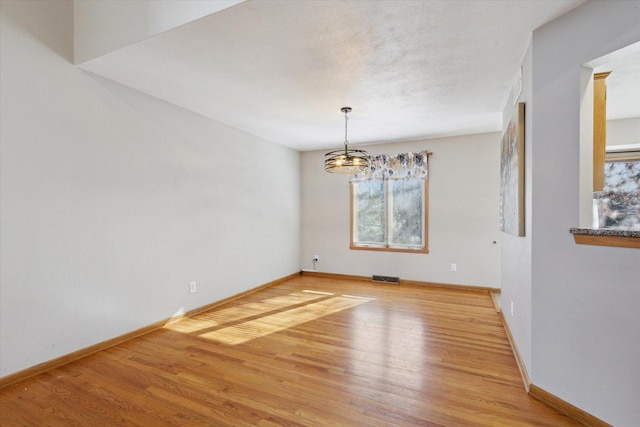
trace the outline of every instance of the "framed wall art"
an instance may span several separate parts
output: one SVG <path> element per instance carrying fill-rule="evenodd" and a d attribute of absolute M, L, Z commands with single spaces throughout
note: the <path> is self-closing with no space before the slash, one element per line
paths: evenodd
<path fill-rule="evenodd" d="M 511 119 L 502 137 L 501 144 L 501 180 L 500 203 L 500 229 L 506 233 L 518 236 L 525 236 L 524 221 L 524 124 L 525 103 L 517 103 Z"/>

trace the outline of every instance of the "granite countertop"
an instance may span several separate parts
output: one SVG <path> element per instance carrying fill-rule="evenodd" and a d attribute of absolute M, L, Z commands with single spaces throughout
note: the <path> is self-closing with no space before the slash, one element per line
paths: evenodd
<path fill-rule="evenodd" d="M 571 228 L 570 231 L 573 234 L 600 236 L 630 237 L 635 238 L 640 238 L 640 230 L 627 230 L 623 229 L 603 228 Z"/>

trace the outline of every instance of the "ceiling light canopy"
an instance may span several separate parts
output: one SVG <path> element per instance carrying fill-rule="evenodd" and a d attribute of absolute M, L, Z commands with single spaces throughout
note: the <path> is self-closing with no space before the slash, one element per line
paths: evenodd
<path fill-rule="evenodd" d="M 344 107 L 340 109 L 345 114 L 345 132 L 344 149 L 332 151 L 325 154 L 324 168 L 327 173 L 352 174 L 360 172 L 366 169 L 369 165 L 369 158 L 367 152 L 363 150 L 348 149 L 347 129 L 348 113 L 352 111 L 352 107 Z"/>

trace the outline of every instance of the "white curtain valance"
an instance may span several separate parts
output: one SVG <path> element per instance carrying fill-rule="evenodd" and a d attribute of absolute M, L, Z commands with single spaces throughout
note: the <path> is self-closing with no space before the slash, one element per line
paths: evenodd
<path fill-rule="evenodd" d="M 369 167 L 365 170 L 351 176 L 350 182 L 370 180 L 409 179 L 428 179 L 428 160 L 429 152 L 426 150 L 419 152 L 398 153 L 394 156 L 390 156 L 385 154 L 369 157 Z"/>

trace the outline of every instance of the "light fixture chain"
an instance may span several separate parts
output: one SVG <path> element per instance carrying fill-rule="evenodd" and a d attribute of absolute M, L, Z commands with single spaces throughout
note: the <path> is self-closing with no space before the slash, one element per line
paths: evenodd
<path fill-rule="evenodd" d="M 346 109 L 345 112 L 345 140 L 344 142 L 346 147 L 348 145 L 347 132 L 348 115 L 348 111 Z"/>

